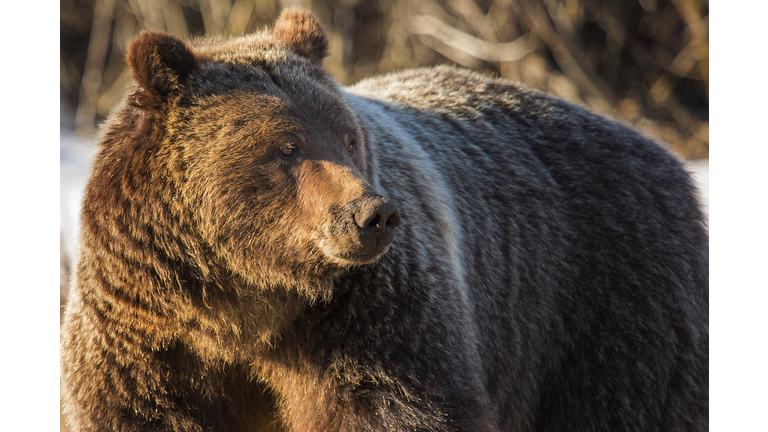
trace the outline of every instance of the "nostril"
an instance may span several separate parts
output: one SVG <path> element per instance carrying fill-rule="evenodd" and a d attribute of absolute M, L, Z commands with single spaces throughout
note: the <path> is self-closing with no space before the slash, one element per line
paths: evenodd
<path fill-rule="evenodd" d="M 361 203 L 354 215 L 355 224 L 360 228 L 372 228 L 381 231 L 399 226 L 400 222 L 400 218 L 396 208 L 393 204 L 381 198 L 368 200 L 363 203 Z"/>
<path fill-rule="evenodd" d="M 379 225 L 381 219 L 381 215 L 378 213 L 377 212 L 366 226 L 367 227 L 375 227 L 378 225 Z"/>

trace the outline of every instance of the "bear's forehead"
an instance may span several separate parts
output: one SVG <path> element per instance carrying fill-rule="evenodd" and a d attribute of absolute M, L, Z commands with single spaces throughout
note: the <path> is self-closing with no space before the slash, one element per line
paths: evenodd
<path fill-rule="evenodd" d="M 273 110 L 276 114 L 292 112 L 296 115 L 306 114 L 315 117 L 337 117 L 347 110 L 339 89 L 322 81 L 315 80 L 302 73 L 286 73 L 285 69 L 291 69 L 291 65 L 234 64 L 226 62 L 208 61 L 191 77 L 184 92 L 188 103 L 203 108 L 214 106 L 229 105 L 233 110 L 242 109 L 249 106 Z"/>
<path fill-rule="evenodd" d="M 187 88 L 185 100 L 180 104 L 187 107 L 185 116 L 193 122 L 198 133 L 208 131 L 214 134 L 231 127 L 238 130 L 238 134 L 255 134 L 261 136 L 279 136 L 287 133 L 303 136 L 308 139 L 321 135 L 340 136 L 357 128 L 357 121 L 335 89 L 326 87 L 320 83 L 310 81 L 295 85 L 289 82 L 276 82 L 267 72 L 256 66 L 210 64 L 207 74 L 205 65 Z"/>
<path fill-rule="evenodd" d="M 191 45 L 198 60 L 198 67 L 190 76 L 184 88 L 180 105 L 190 108 L 185 115 L 196 118 L 196 124 L 236 124 L 242 127 L 261 129 L 266 125 L 286 131 L 345 131 L 356 128 L 357 121 L 348 109 L 338 86 L 321 67 L 290 51 L 274 40 L 270 33 L 263 32 L 238 38 L 209 38 L 193 41 Z"/>
<path fill-rule="evenodd" d="M 268 38 L 243 37 L 231 40 L 222 39 L 220 43 L 209 44 L 195 48 L 195 54 L 198 59 L 198 67 L 191 75 L 186 87 L 189 93 L 198 95 L 221 94 L 237 90 L 247 90 L 270 94 L 280 94 L 291 99 L 307 99 L 302 102 L 310 102 L 320 97 L 335 99 L 340 97 L 338 85 L 319 66 L 291 52 Z"/>

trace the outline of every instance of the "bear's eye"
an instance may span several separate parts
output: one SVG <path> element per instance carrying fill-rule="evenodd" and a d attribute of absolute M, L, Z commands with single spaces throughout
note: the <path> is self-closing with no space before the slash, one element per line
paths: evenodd
<path fill-rule="evenodd" d="M 357 146 L 357 142 L 356 138 L 352 137 L 348 137 L 346 141 L 347 141 L 347 151 L 349 156 L 352 156 L 355 148 Z"/>
<path fill-rule="evenodd" d="M 284 147 L 280 149 L 280 152 L 283 157 L 287 158 L 291 158 L 296 156 L 296 152 L 294 148 L 290 146 L 284 146 Z"/>

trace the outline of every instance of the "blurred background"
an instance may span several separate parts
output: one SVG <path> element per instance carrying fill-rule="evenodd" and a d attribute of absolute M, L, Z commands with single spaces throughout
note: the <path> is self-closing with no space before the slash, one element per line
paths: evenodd
<path fill-rule="evenodd" d="M 329 36 L 331 54 L 324 64 L 342 84 L 350 84 L 371 75 L 415 67 L 449 63 L 516 80 L 631 124 L 666 144 L 685 160 L 708 159 L 709 147 L 709 0 L 60 0 L 60 72 L 61 128 L 87 138 L 124 94 L 129 77 L 125 61 L 128 43 L 142 29 L 163 30 L 185 38 L 213 34 L 242 35 L 271 25 L 283 8 L 297 6 L 308 8 L 318 15 Z"/>

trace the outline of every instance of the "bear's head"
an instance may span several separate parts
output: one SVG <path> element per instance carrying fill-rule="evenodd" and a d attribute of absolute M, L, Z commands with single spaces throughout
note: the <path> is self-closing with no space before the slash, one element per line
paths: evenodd
<path fill-rule="evenodd" d="M 131 44 L 128 59 L 135 82 L 127 99 L 126 115 L 114 122 L 122 131 L 129 122 L 133 139 L 122 141 L 133 146 L 134 172 L 152 171 L 150 183 L 125 186 L 150 190 L 164 188 L 167 192 L 151 194 L 144 206 L 166 206 L 175 217 L 163 223 L 174 226 L 154 229 L 154 236 L 175 237 L 182 254 L 204 254 L 195 261 L 221 267 L 257 287 L 289 286 L 312 293 L 349 267 L 373 262 L 388 250 L 400 221 L 396 207 L 372 187 L 367 165 L 365 132 L 345 101 L 340 88 L 321 67 L 328 41 L 315 16 L 303 10 L 286 10 L 270 31 L 233 39 L 208 39 L 186 43 L 166 33 L 144 32 Z"/>

